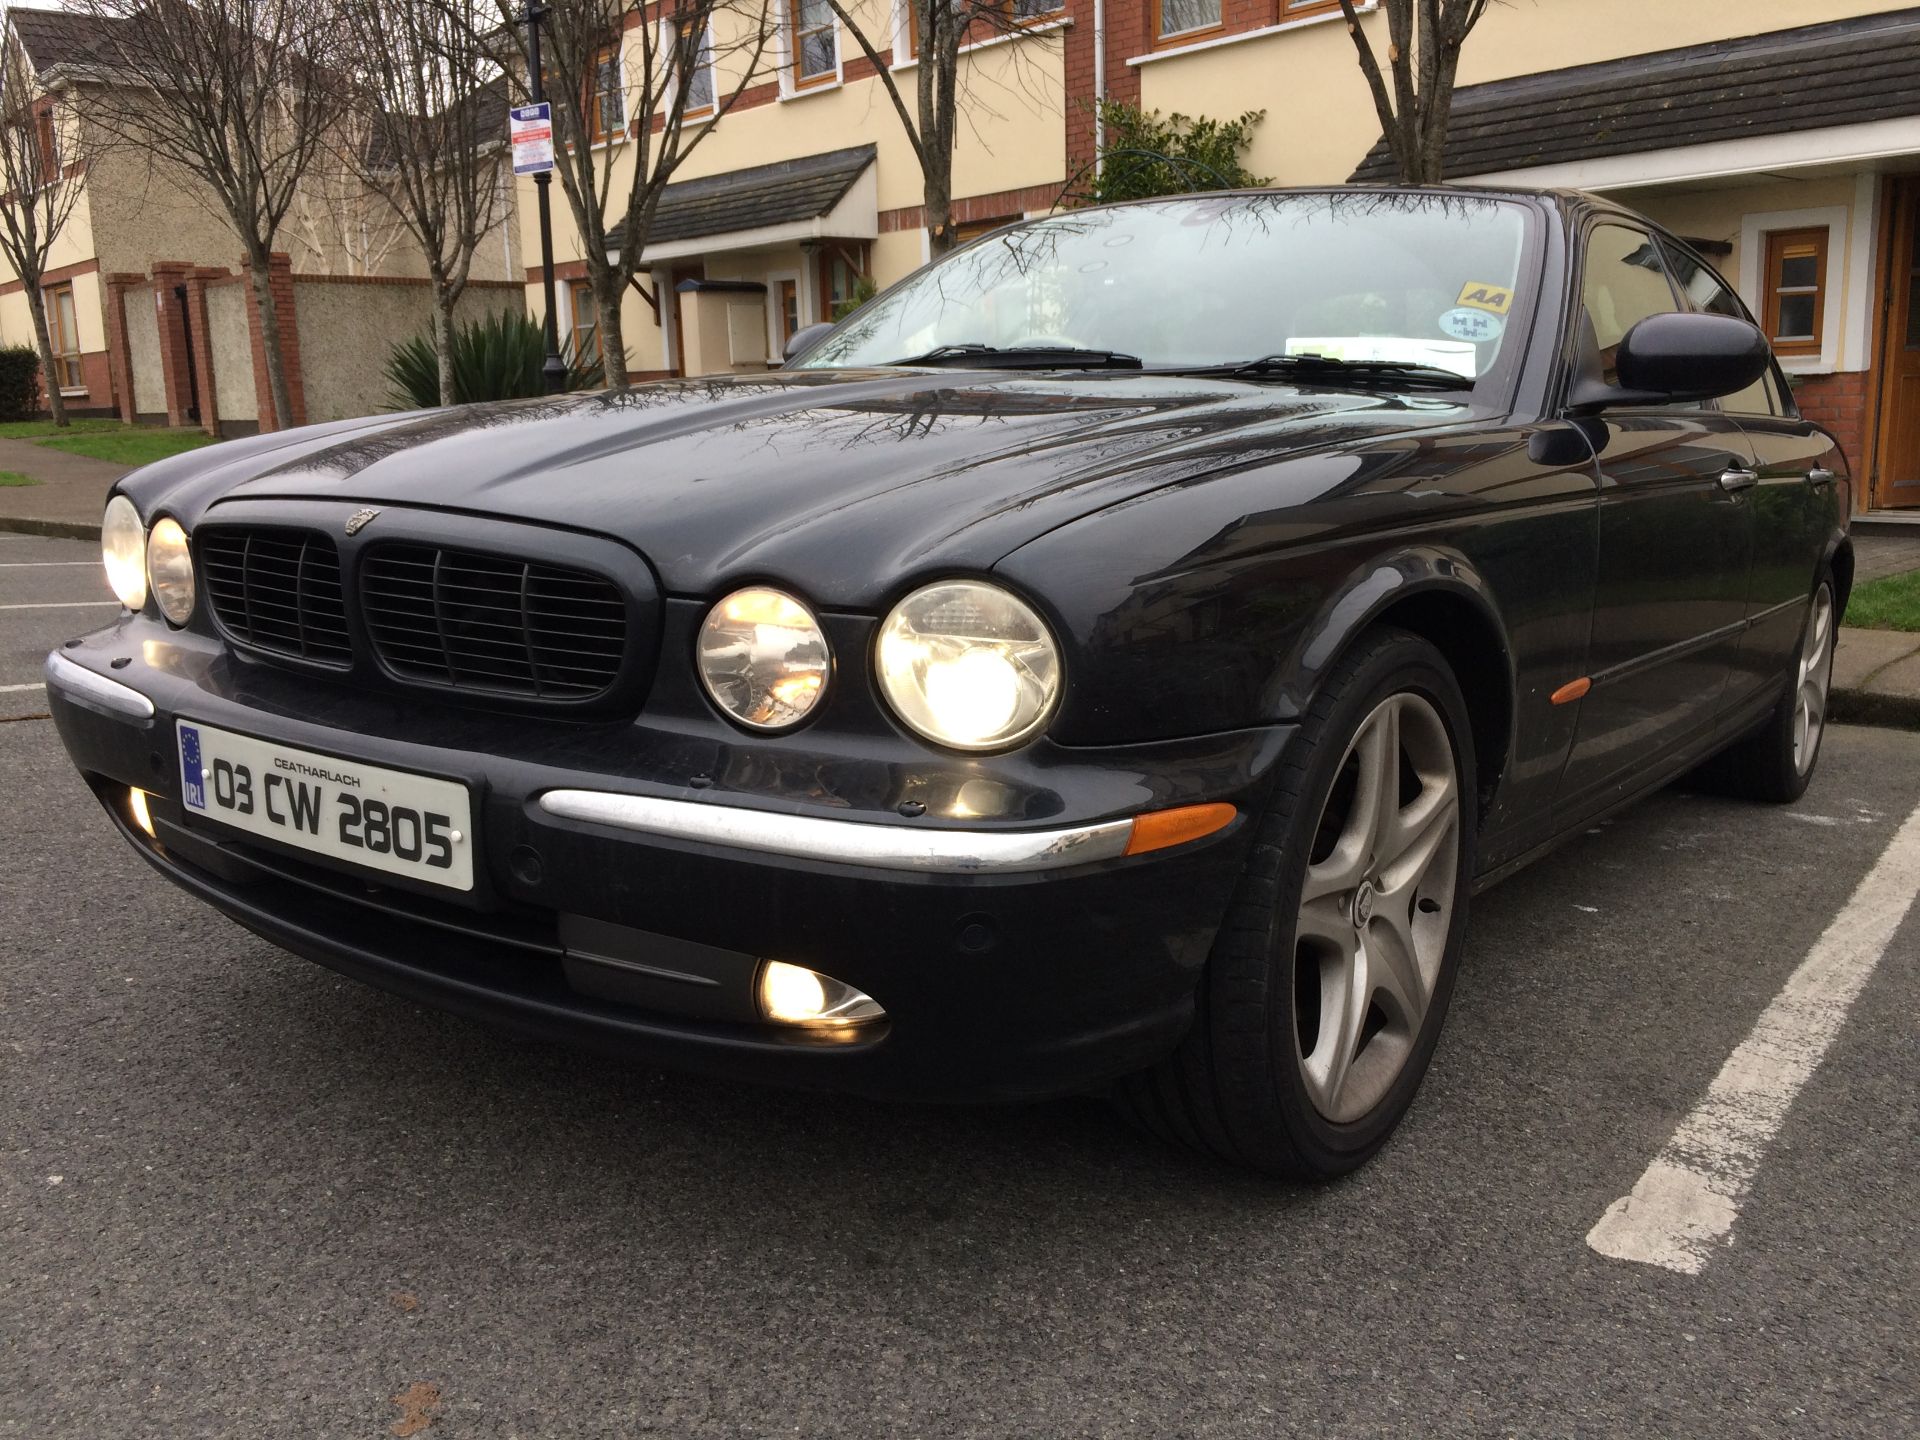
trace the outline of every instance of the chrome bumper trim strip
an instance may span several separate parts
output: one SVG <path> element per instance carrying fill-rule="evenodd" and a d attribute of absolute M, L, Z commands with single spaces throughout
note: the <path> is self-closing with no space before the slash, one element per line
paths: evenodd
<path fill-rule="evenodd" d="M 110 679 L 69 660 L 57 650 L 48 654 L 44 672 L 49 688 L 58 690 L 74 703 L 111 715 L 143 720 L 151 719 L 156 714 L 154 704 L 147 696 L 129 686 Z"/>
<path fill-rule="evenodd" d="M 724 805 L 563 788 L 542 793 L 539 808 L 556 817 L 606 825 L 665 838 L 696 841 L 773 854 L 915 872 L 1000 873 L 1043 871 L 1113 858 L 1125 853 L 1133 822 L 1122 820 L 1044 831 L 1006 832 L 932 829 L 781 814 Z"/>

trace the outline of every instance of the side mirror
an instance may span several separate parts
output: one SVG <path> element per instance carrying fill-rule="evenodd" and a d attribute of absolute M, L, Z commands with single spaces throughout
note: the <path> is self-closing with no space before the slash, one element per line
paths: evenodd
<path fill-rule="evenodd" d="M 834 328 L 832 322 L 820 322 L 798 329 L 785 345 L 782 356 L 783 362 L 790 361 L 805 352 Z"/>
<path fill-rule="evenodd" d="M 1570 396 L 1571 409 L 1589 414 L 1607 406 L 1693 402 L 1734 394 L 1757 382 L 1768 370 L 1772 353 L 1761 330 L 1743 319 L 1722 315 L 1672 312 L 1650 316 L 1631 327 L 1618 346 L 1614 362 L 1619 384 L 1611 386 L 1599 377 L 1597 353 L 1589 353 Z"/>

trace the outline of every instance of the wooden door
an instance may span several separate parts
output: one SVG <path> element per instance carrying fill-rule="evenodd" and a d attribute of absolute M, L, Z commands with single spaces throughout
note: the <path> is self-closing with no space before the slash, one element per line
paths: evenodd
<path fill-rule="evenodd" d="M 1876 508 L 1920 508 L 1920 177 L 1902 177 L 1892 185 L 1892 232 L 1889 251 L 1881 382 L 1881 436 L 1871 504 Z"/>

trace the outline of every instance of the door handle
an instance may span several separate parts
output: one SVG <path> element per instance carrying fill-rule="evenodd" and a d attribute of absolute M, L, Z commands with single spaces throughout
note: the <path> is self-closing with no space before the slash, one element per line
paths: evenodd
<path fill-rule="evenodd" d="M 1809 471 L 1806 478 L 1810 485 L 1817 487 L 1831 486 L 1837 478 L 1835 472 L 1825 466 L 1818 466 Z"/>
<path fill-rule="evenodd" d="M 1732 466 L 1724 470 L 1717 479 L 1722 490 L 1731 493 L 1737 493 L 1757 485 L 1760 477 L 1756 471 L 1736 466 Z"/>

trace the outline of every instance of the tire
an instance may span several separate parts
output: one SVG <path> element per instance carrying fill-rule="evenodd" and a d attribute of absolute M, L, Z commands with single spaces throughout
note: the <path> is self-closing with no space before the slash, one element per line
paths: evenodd
<path fill-rule="evenodd" d="M 1814 587 L 1784 696 L 1762 727 L 1709 761 L 1701 773 L 1707 787 L 1720 794 L 1763 802 L 1789 803 L 1802 797 L 1816 768 L 1824 730 L 1839 615 L 1832 578 L 1824 573 Z"/>
<path fill-rule="evenodd" d="M 1267 812 L 1199 986 L 1194 1024 L 1177 1051 L 1153 1068 L 1119 1082 L 1114 1099 L 1129 1116 L 1156 1134 L 1245 1167 L 1290 1179 L 1323 1180 L 1351 1172 L 1381 1148 L 1410 1105 L 1436 1045 L 1462 950 L 1477 823 L 1476 768 L 1464 698 L 1447 662 L 1429 642 L 1403 630 L 1380 628 L 1365 634 L 1327 677 L 1287 750 Z M 1391 814 L 1363 802 L 1390 746 L 1398 785 Z M 1395 864 L 1383 835 L 1405 849 Z M 1451 770 L 1451 800 L 1443 796 L 1443 770 Z"/>

